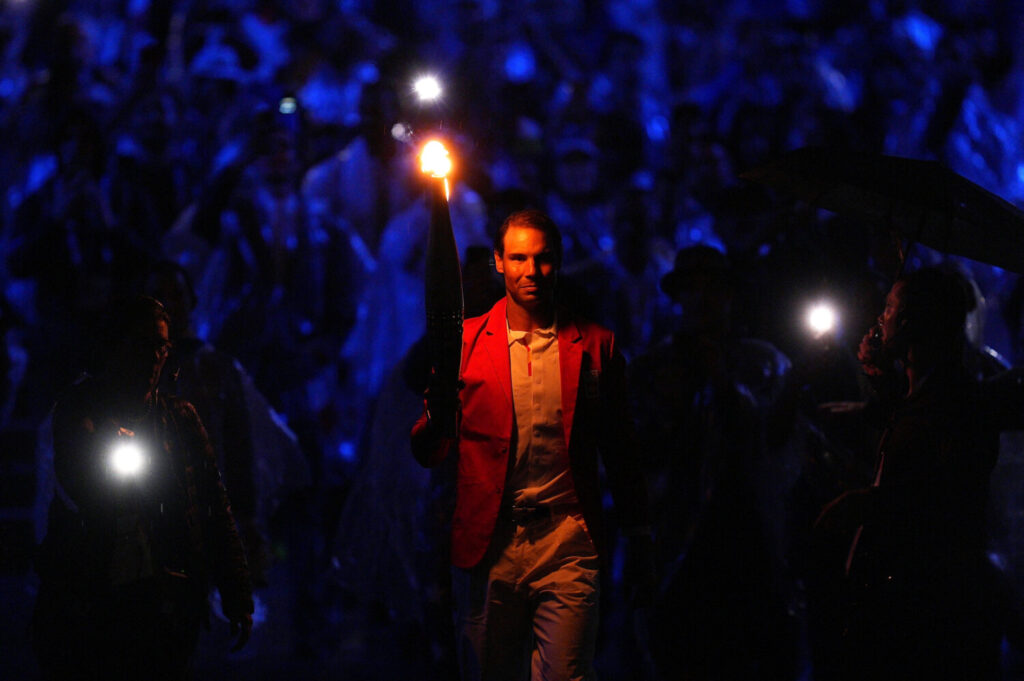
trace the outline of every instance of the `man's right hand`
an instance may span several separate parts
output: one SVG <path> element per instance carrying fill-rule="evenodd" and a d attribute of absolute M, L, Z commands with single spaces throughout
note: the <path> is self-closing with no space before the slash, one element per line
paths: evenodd
<path fill-rule="evenodd" d="M 461 406 L 459 395 L 464 384 L 460 379 L 453 388 L 450 383 L 446 385 L 436 378 L 436 374 L 432 373 L 428 387 L 424 393 L 424 403 L 428 426 L 434 432 L 444 437 L 455 437 L 456 433 L 449 431 L 456 425 Z"/>
<path fill-rule="evenodd" d="M 423 466 L 432 467 L 444 460 L 449 450 L 454 444 L 458 436 L 458 428 L 461 417 L 461 402 L 458 397 L 458 393 L 465 384 L 459 380 L 457 391 L 453 393 L 450 389 L 438 388 L 431 376 L 430 386 L 424 391 L 424 412 L 414 425 L 411 432 L 411 444 L 414 457 Z"/>
<path fill-rule="evenodd" d="M 886 373 L 887 362 L 882 341 L 880 328 L 876 325 L 871 327 L 861 340 L 858 348 L 857 357 L 865 373 L 870 376 L 880 376 Z"/>

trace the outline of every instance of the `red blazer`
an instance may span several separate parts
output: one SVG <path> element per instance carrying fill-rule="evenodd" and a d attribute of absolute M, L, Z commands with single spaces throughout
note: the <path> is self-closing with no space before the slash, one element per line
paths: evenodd
<path fill-rule="evenodd" d="M 514 426 L 514 412 L 506 321 L 506 301 L 503 297 L 487 314 L 465 321 L 463 337 L 460 435 L 453 441 L 435 437 L 427 426 L 426 416 L 421 416 L 412 429 L 412 449 L 418 461 L 425 466 L 435 466 L 455 451 L 458 455 L 456 503 L 452 526 L 452 563 L 465 569 L 476 565 L 484 556 L 496 524 L 504 492 Z M 600 452 L 620 525 L 628 528 L 648 525 L 645 488 L 641 471 L 633 456 L 634 438 L 625 389 L 625 360 L 616 347 L 613 333 L 597 324 L 573 318 L 568 312 L 559 309 L 557 329 L 561 380 L 562 416 L 573 481 L 586 522 L 599 553 L 604 551 L 598 459 Z"/>

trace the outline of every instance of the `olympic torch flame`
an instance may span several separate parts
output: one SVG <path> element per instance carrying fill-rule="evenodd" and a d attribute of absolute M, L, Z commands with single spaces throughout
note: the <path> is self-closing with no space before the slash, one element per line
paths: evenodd
<path fill-rule="evenodd" d="M 432 140 L 425 144 L 420 156 L 421 171 L 431 177 L 443 180 L 446 202 L 450 197 L 450 191 L 447 178 L 452 169 L 453 165 L 448 151 L 440 141 Z"/>
<path fill-rule="evenodd" d="M 427 325 L 427 340 L 432 372 L 430 387 L 431 420 L 439 427 L 439 432 L 446 437 L 454 438 L 457 433 L 457 411 L 464 310 L 462 280 L 457 247 L 452 227 L 448 201 L 449 195 L 448 176 L 452 169 L 452 162 L 448 151 L 440 141 L 432 140 L 425 145 L 420 155 L 421 169 L 429 178 L 430 209 L 431 213 L 426 256 L 425 281 L 425 301 Z"/>

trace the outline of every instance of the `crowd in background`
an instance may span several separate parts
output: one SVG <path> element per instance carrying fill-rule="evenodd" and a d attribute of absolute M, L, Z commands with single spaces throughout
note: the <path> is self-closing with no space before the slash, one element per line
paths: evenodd
<path fill-rule="evenodd" d="M 834 145 L 870 152 L 937 160 L 1010 201 L 1024 201 L 1023 12 L 1011 2 L 901 2 L 574 0 L 550 3 L 324 0 L 12 0 L 0 9 L 0 322 L 6 343 L 0 429 L 35 430 L 62 389 L 89 365 L 98 314 L 116 295 L 142 291 L 160 263 L 175 262 L 192 284 L 194 336 L 234 359 L 298 443 L 310 473 L 299 511 L 285 501 L 266 506 L 291 510 L 313 527 L 291 544 L 309 560 L 295 580 L 309 605 L 329 600 L 315 583 L 326 571 L 353 593 L 381 591 L 386 620 L 417 623 L 442 606 L 420 601 L 441 534 L 424 530 L 423 518 L 436 514 L 442 481 L 412 467 L 402 439 L 421 405 L 424 260 L 429 210 L 414 162 L 418 143 L 435 133 L 450 141 L 457 166 L 450 209 L 467 281 L 467 312 L 480 313 L 502 293 L 486 263 L 493 230 L 511 210 L 533 205 L 549 212 L 565 234 L 561 294 L 616 333 L 630 360 L 657 357 L 659 343 L 678 328 L 687 301 L 660 286 L 682 249 L 703 243 L 727 255 L 731 338 L 760 338 L 779 354 L 768 362 L 838 379 L 810 384 L 800 401 L 855 398 L 859 386 L 847 360 L 879 311 L 896 269 L 896 252 L 887 231 L 828 213 L 740 179 L 739 174 L 799 146 Z M 774 570 L 793 557 L 786 506 L 802 488 L 808 508 L 841 485 L 835 468 L 808 482 L 804 451 L 829 449 L 799 415 L 797 430 L 759 479 L 766 513 Z M 971 340 L 1015 365 L 1024 362 L 1024 294 L 1015 275 L 980 263 L 958 262 L 979 293 Z M 800 321 L 806 302 L 828 296 L 841 312 L 841 326 L 824 340 L 805 333 Z M 429 71 L 441 79 L 446 92 L 438 103 L 417 102 L 412 79 Z M 800 603 L 793 579 L 770 575 L 781 590 L 776 623 Z M 308 644 L 329 647 L 329 613 L 304 623 Z M 1023 528 L 1005 527 L 1003 555 L 1024 551 Z M 912 250 L 910 268 L 941 259 L 937 252 Z"/>

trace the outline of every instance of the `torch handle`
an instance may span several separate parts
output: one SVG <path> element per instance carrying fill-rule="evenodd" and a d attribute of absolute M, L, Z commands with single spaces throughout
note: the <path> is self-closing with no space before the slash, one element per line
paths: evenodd
<path fill-rule="evenodd" d="M 432 421 L 438 425 L 443 436 L 453 438 L 457 436 L 458 416 L 458 396 L 461 361 L 462 330 L 464 315 L 463 290 L 457 245 L 454 236 L 444 184 L 442 180 L 432 182 L 430 197 L 431 216 L 427 247 L 425 275 L 425 299 L 428 348 L 432 370 L 431 393 Z"/>

